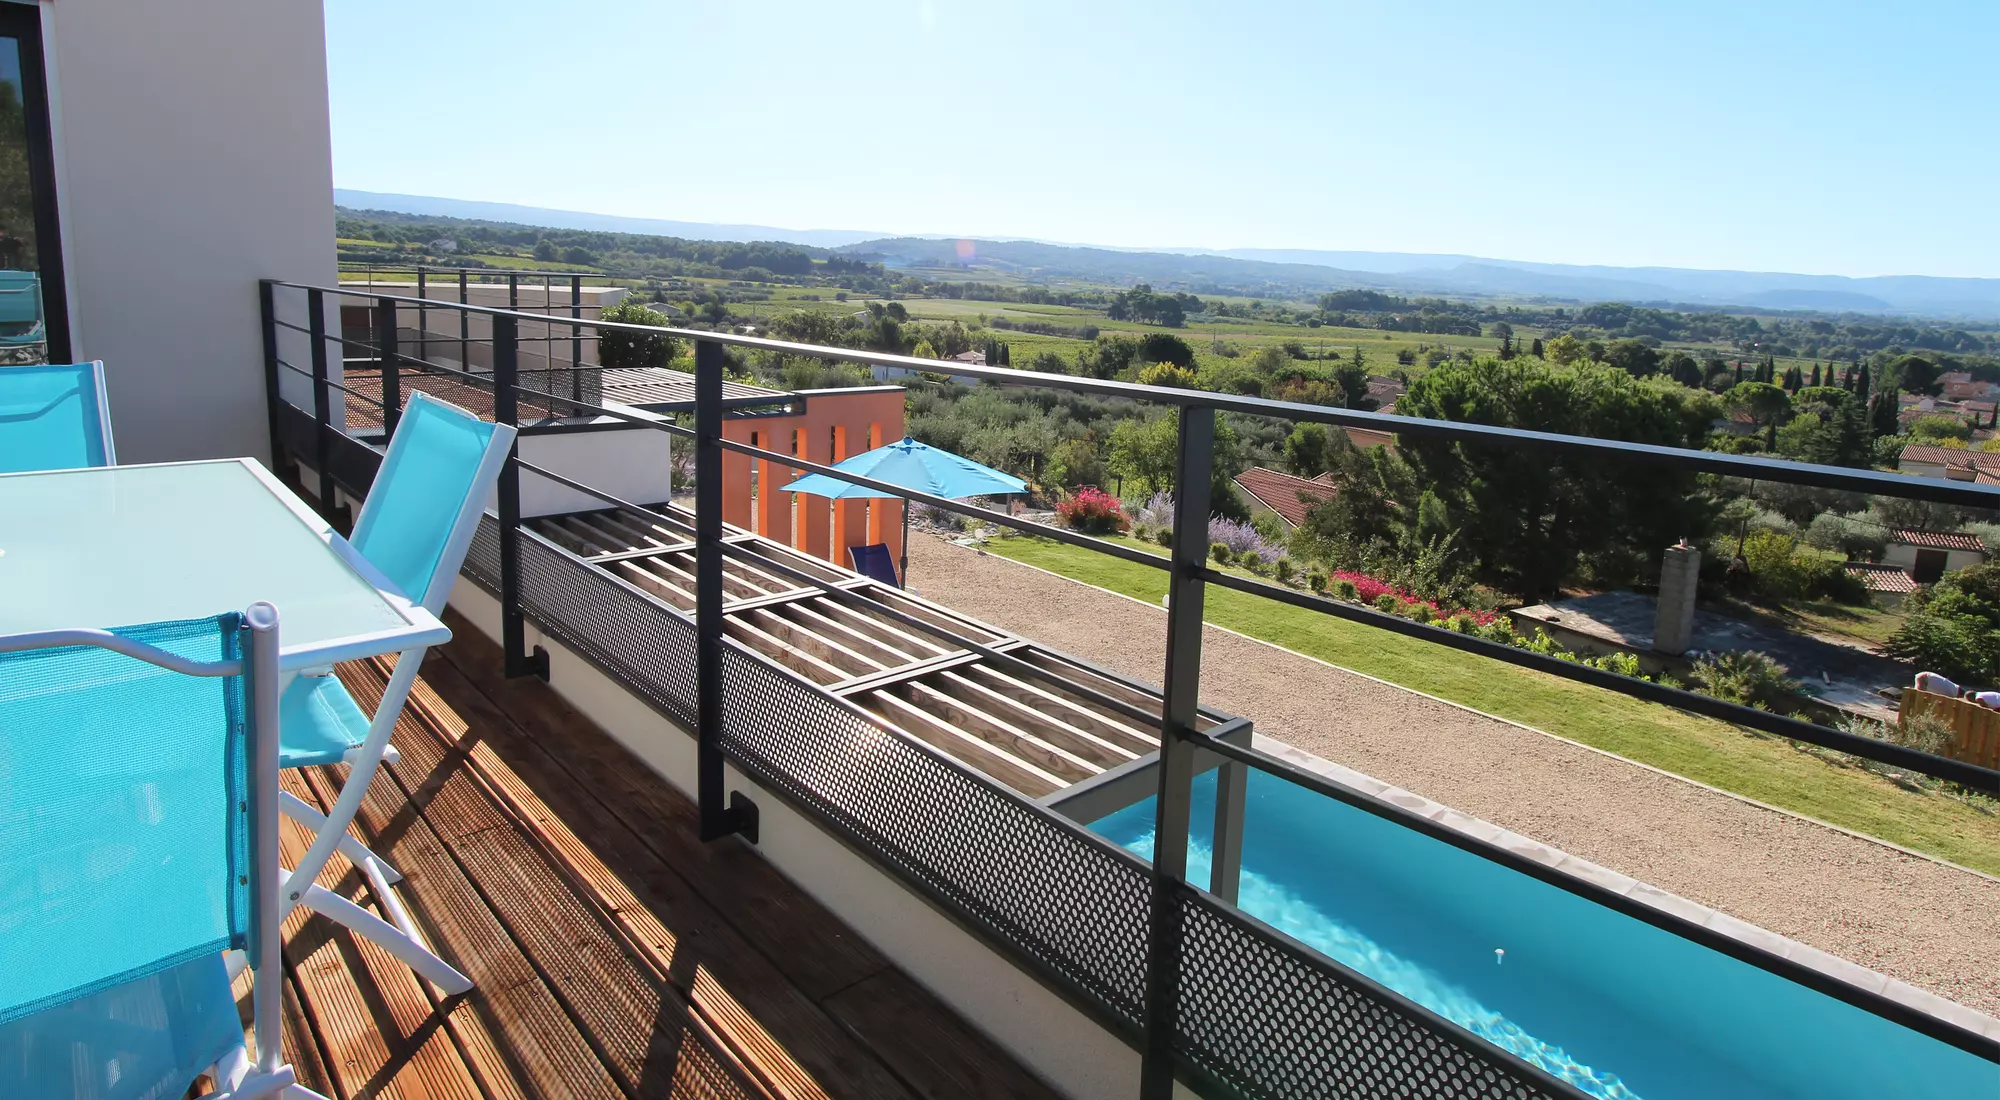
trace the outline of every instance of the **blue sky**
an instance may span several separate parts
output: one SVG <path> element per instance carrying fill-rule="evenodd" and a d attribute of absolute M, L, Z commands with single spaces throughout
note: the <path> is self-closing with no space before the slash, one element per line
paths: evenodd
<path fill-rule="evenodd" d="M 2000 276 L 2000 67 L 1992 62 L 2000 4 L 1796 2 L 1288 3 L 882 0 L 872 4 L 502 0 L 326 0 L 335 173 L 338 186 L 681 220 L 1041 239 L 1132 246 L 1315 248 L 1464 253 L 1526 260 L 1830 273 Z"/>

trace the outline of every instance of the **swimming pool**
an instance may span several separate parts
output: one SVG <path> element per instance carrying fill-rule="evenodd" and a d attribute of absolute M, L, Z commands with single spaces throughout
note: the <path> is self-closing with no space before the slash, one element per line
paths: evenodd
<path fill-rule="evenodd" d="M 1255 769 L 1249 773 L 1239 905 L 1251 914 L 1596 1096 L 1614 1100 L 1884 1100 L 1890 1098 L 2000 1097 L 2000 1065 L 1411 829 Z M 1150 799 L 1097 820 L 1090 828 L 1142 856 L 1151 856 L 1154 809 Z M 1216 774 L 1196 779 L 1189 880 L 1207 886 Z"/>

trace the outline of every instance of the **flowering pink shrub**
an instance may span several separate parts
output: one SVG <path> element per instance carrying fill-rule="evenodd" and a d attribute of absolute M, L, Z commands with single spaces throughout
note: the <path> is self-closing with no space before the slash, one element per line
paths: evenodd
<path fill-rule="evenodd" d="M 1130 525 L 1118 498 L 1093 487 L 1084 487 L 1068 498 L 1058 503 L 1055 510 L 1063 526 L 1088 534 L 1109 534 L 1123 531 Z"/>
<path fill-rule="evenodd" d="M 1343 580 L 1352 582 L 1358 591 L 1359 601 L 1366 604 L 1373 604 L 1384 594 L 1389 594 L 1405 604 L 1423 604 L 1429 606 L 1438 621 L 1448 620 L 1459 615 L 1469 616 L 1478 626 L 1488 625 L 1498 617 L 1495 612 L 1464 609 L 1447 610 L 1435 601 L 1423 599 L 1408 591 L 1366 574 L 1348 570 L 1336 570 L 1330 574 L 1329 588 Z"/>

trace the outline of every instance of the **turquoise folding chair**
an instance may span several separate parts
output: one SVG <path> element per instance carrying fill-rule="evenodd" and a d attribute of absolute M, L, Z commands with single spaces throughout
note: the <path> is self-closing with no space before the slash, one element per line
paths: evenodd
<path fill-rule="evenodd" d="M 0 366 L 0 474 L 116 465 L 102 361 L 79 364 Z"/>
<path fill-rule="evenodd" d="M 482 421 L 467 411 L 419 392 L 409 400 L 349 541 L 356 551 L 414 602 L 437 614 L 443 609 L 491 491 L 514 443 L 514 428 Z M 356 930 L 375 941 L 450 994 L 466 991 L 472 983 L 429 951 L 391 887 L 401 876 L 346 832 L 380 763 L 395 758 L 389 741 L 425 654 L 422 647 L 400 653 L 375 714 L 365 713 L 329 668 L 302 674 L 283 693 L 281 763 L 286 768 L 345 763 L 351 770 L 338 798 L 326 814 L 290 794 L 281 795 L 283 812 L 315 830 L 316 840 L 291 873 L 298 882 L 311 883 L 337 849 L 366 875 L 389 915 L 394 929 L 348 900 L 314 885 L 289 897 Z"/>
<path fill-rule="evenodd" d="M 221 1097 L 318 1096 L 297 1084 L 282 1057 L 278 815 L 278 616 L 267 603 L 241 613 L 116 630 L 64 630 L 0 637 L 0 1096 L 25 1099 L 87 1097 L 97 1100 L 175 1100 L 207 1072 Z M 256 1058 L 250 1058 L 222 952 L 246 950 L 252 961 Z"/>
<path fill-rule="evenodd" d="M 26 326 L 21 331 L 0 333 L 0 349 L 46 344 L 46 332 L 39 275 L 35 272 L 16 270 L 0 270 L 0 326 Z"/>

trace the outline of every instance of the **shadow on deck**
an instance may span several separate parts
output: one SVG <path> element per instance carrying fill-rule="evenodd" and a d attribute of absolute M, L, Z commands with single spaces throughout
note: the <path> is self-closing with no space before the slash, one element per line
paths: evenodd
<path fill-rule="evenodd" d="M 287 923 L 286 1051 L 305 1083 L 340 1100 L 356 1097 L 1043 1097 L 1055 1095 L 740 842 L 700 843 L 693 804 L 538 681 L 502 680 L 499 649 L 455 616 L 456 641 L 432 653 L 395 737 L 403 759 L 375 778 L 356 832 L 407 876 L 399 891 L 434 947 L 477 983 L 472 994 L 447 1000 L 375 947 L 300 909 Z M 330 803 L 345 769 L 327 767 L 285 777 L 290 790 L 323 808 Z M 382 665 L 360 663 L 339 670 L 358 700 L 371 707 L 386 678 Z M 321 882 L 379 911 L 363 879 L 336 855 Z M 287 862 L 301 855 L 309 837 L 288 819 L 284 841 Z"/>

